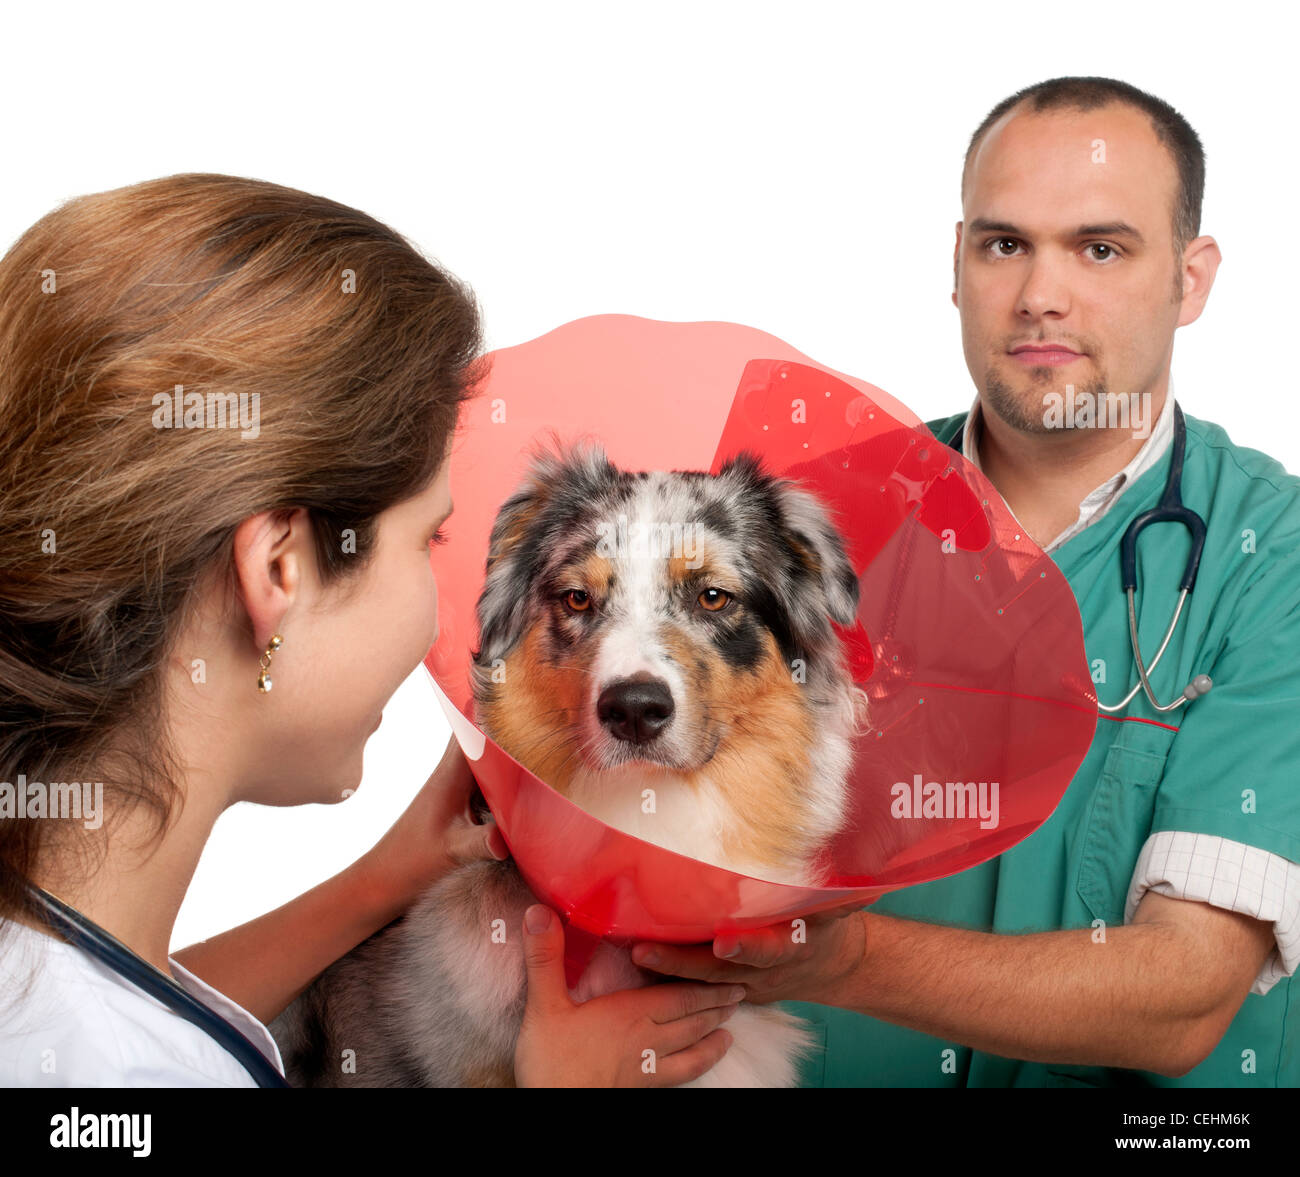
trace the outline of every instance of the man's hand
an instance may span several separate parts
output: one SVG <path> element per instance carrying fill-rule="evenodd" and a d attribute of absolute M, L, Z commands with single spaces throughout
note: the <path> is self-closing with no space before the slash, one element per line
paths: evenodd
<path fill-rule="evenodd" d="M 745 986 L 748 1001 L 759 1004 L 785 1000 L 799 1000 L 830 1004 L 839 984 L 854 973 L 864 959 L 867 948 L 866 923 L 860 901 L 805 917 L 803 935 L 797 938 L 793 921 L 752 931 L 732 933 L 716 938 L 711 947 L 640 943 L 633 947 L 634 963 L 657 972 L 701 981 L 738 983 Z"/>

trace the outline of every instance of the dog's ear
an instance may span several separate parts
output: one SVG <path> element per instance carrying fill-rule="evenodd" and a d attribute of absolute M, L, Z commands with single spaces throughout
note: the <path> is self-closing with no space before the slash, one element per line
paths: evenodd
<path fill-rule="evenodd" d="M 479 648 L 472 654 L 475 666 L 490 668 L 494 660 L 505 657 L 523 636 L 533 598 L 531 588 L 568 514 L 560 500 L 573 498 L 616 471 L 599 445 L 576 445 L 565 447 L 555 441 L 553 450 L 534 450 L 529 468 L 517 491 L 501 506 L 491 531 L 484 586 L 478 602 Z"/>
<path fill-rule="evenodd" d="M 818 585 L 824 597 L 826 614 L 841 625 L 850 625 L 855 621 L 859 602 L 859 582 L 847 556 L 843 541 L 826 508 L 814 495 L 787 482 L 780 481 L 776 493 L 786 532 L 785 540 L 798 558 L 802 571 Z"/>
<path fill-rule="evenodd" d="M 536 456 L 521 484 L 499 510 L 491 531 L 485 569 L 484 585 L 477 604 L 479 627 L 479 647 L 473 654 L 474 665 L 490 667 L 496 659 L 505 657 L 522 636 L 530 601 L 528 590 L 538 569 L 541 549 L 535 534 L 555 487 L 555 471 L 542 456 Z"/>
<path fill-rule="evenodd" d="M 749 510 L 757 507 L 763 514 L 761 528 L 778 533 L 773 538 L 796 557 L 793 582 L 769 587 L 778 593 L 794 627 L 806 639 L 813 639 L 818 632 L 830 633 L 825 624 L 826 616 L 843 625 L 851 625 L 856 618 L 860 590 L 858 578 L 848 559 L 841 536 L 821 500 L 792 481 L 765 473 L 760 457 L 744 449 L 727 460 L 719 470 L 718 478 L 729 480 Z M 816 603 L 811 609 L 803 591 L 812 586 Z"/>

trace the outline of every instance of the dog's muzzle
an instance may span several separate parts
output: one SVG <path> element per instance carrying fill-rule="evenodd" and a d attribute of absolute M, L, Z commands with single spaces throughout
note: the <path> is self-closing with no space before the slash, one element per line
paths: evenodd
<path fill-rule="evenodd" d="M 674 711 L 673 697 L 665 682 L 659 679 L 635 677 L 616 681 L 601 691 L 596 706 L 597 717 L 601 725 L 616 739 L 634 745 L 640 745 L 652 741 L 671 723 Z"/>

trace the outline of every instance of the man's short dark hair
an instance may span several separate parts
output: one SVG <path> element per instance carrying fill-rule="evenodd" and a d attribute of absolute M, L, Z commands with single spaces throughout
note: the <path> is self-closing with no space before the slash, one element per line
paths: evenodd
<path fill-rule="evenodd" d="M 1147 114 L 1159 139 L 1168 149 L 1176 166 L 1179 182 L 1173 215 L 1173 232 L 1175 252 L 1179 260 L 1187 244 L 1199 235 L 1205 176 L 1204 152 L 1200 139 L 1185 118 L 1166 102 L 1125 82 L 1101 77 L 1060 77 L 1034 84 L 1006 98 L 994 106 L 974 133 L 967 150 L 962 172 L 962 192 L 964 197 L 972 157 L 987 130 L 1012 108 L 1024 103 L 1030 113 L 1058 110 L 1089 111 L 1116 102 L 1131 106 Z"/>

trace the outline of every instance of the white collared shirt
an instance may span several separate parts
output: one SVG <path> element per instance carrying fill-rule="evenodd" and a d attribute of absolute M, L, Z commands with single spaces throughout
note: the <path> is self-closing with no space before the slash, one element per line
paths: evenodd
<path fill-rule="evenodd" d="M 1172 898 L 1198 901 L 1272 923 L 1276 946 L 1252 985 L 1251 993 L 1266 994 L 1281 978 L 1293 975 L 1300 964 L 1300 866 L 1276 854 L 1219 836 L 1160 830 L 1150 835 L 1141 851 L 1129 886 L 1124 919 L 1130 924 L 1143 895 L 1148 889 Z M 1049 554 L 1109 512 L 1127 488 L 1162 458 L 1172 441 L 1174 393 L 1172 377 L 1162 411 L 1141 449 L 1125 467 L 1084 497 L 1076 521 L 1042 549 Z M 966 418 L 962 439 L 962 455 L 980 469 L 978 446 L 983 423 L 979 396 Z"/>
<path fill-rule="evenodd" d="M 1174 390 L 1171 376 L 1163 408 L 1143 446 L 1126 466 L 1087 495 L 1081 503 L 1077 520 L 1042 549 L 1050 553 L 1106 514 L 1119 498 L 1122 491 L 1161 459 L 1172 441 L 1174 416 Z M 962 454 L 981 470 L 978 445 L 983 426 L 981 405 L 978 395 L 966 419 L 962 441 Z"/>
<path fill-rule="evenodd" d="M 78 948 L 25 925 L 7 921 L 0 939 L 0 1087 L 256 1087 L 248 1071 L 206 1032 L 170 1011 L 166 1006 Z M 236 1003 L 169 959 L 170 969 L 179 984 L 243 1034 L 283 1073 L 278 1047 L 264 1025 Z"/>

